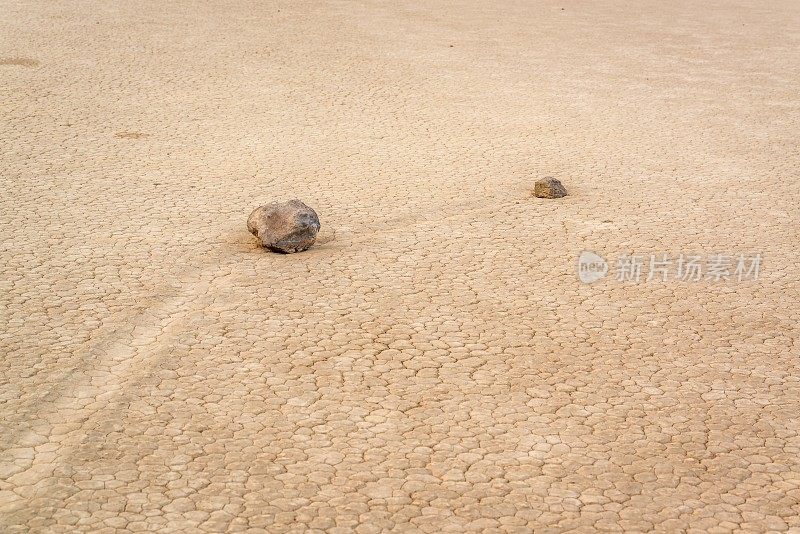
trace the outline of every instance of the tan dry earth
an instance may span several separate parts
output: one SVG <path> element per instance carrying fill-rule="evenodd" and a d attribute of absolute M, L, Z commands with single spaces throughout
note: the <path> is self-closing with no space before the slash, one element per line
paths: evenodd
<path fill-rule="evenodd" d="M 800 529 L 799 226 L 800 5 L 797 1 L 325 2 L 1 1 L 0 5 L 1 281 L 0 308 L 0 532 L 244 531 L 412 532 L 651 531 L 783 531 Z M 591 285 L 579 283 L 575 262 L 583 248 L 614 258 L 623 253 L 762 253 L 764 261 L 758 281 L 619 282 L 611 275 Z M 320 243 L 306 253 L 284 256 L 264 252 L 244 226 L 255 205 L 296 196 L 319 211 L 323 226 Z M 533 181 L 551 175 L 561 179 L 572 195 L 560 200 L 533 199 Z"/>

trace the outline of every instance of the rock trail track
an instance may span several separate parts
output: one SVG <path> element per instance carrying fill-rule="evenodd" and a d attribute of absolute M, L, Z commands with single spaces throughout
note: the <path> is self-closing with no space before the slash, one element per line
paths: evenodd
<path fill-rule="evenodd" d="M 642 2 L 438 1 L 136 2 L 0 0 L 0 532 L 20 532 L 738 532 L 800 532 L 800 275 L 800 197 L 799 4 L 790 1 Z M 582 249 L 613 259 L 623 254 L 762 254 L 759 280 L 620 282 L 610 275 L 591 285 L 580 283 L 575 266 Z M 286 256 L 263 252 L 244 226 L 257 204 L 299 197 L 321 214 L 320 242 L 307 252 Z M 534 199 L 533 182 L 546 175 L 560 178 L 571 195 L 557 200 Z"/>

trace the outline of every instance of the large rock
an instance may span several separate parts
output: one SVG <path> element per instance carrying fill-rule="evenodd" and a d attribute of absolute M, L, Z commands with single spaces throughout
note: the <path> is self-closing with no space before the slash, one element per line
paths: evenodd
<path fill-rule="evenodd" d="M 247 224 L 248 230 L 254 235 L 260 239 L 262 246 L 277 252 L 292 253 L 306 250 L 313 244 L 320 229 L 320 221 L 315 211 L 299 200 L 294 199 L 287 202 L 273 202 L 257 208 L 250 214 Z"/>
<path fill-rule="evenodd" d="M 541 198 L 560 198 L 567 195 L 567 191 L 560 181 L 551 177 L 547 177 L 542 180 L 535 181 L 534 192 L 534 196 Z"/>

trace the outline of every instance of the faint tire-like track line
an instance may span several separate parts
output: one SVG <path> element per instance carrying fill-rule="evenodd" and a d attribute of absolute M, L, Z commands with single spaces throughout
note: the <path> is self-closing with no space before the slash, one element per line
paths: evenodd
<path fill-rule="evenodd" d="M 27 414 L 32 420 L 18 423 L 14 429 L 5 429 L 7 448 L 0 452 L 0 471 L 4 476 L 4 482 L 25 488 L 27 480 L 50 480 L 49 485 L 55 484 L 53 473 L 59 464 L 84 443 L 98 416 L 105 410 L 124 409 L 125 402 L 120 399 L 126 388 L 151 370 L 162 346 L 179 332 L 179 325 L 194 312 L 202 310 L 213 297 L 212 287 L 219 265 L 192 272 L 181 284 L 182 292 L 138 314 L 134 330 L 135 335 L 124 338 L 116 337 L 112 326 L 107 327 L 96 342 L 85 352 L 80 369 L 73 369 L 66 382 L 51 390 L 36 406 L 36 414 Z M 15 513 L 27 508 L 26 497 L 14 491 L 15 499 L 8 490 L 0 501 L 0 526 L 12 527 Z M 58 456 L 51 454 L 36 454 L 31 458 L 19 455 L 32 444 L 39 448 L 58 448 Z M 101 405 L 94 410 L 86 410 L 82 399 L 89 399 Z M 44 491 L 38 482 L 37 492 Z M 43 510 L 38 517 L 45 519 Z"/>

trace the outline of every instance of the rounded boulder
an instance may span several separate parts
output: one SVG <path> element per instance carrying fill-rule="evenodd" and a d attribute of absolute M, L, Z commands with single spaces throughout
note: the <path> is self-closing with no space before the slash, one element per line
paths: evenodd
<path fill-rule="evenodd" d="M 248 230 L 260 240 L 262 246 L 270 250 L 287 254 L 306 250 L 313 245 L 321 226 L 317 213 L 310 207 L 299 200 L 295 199 L 284 202 L 273 202 L 257 208 L 250 214 L 247 223 Z"/>

